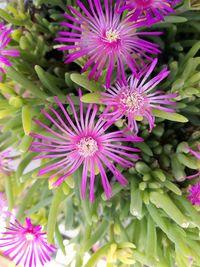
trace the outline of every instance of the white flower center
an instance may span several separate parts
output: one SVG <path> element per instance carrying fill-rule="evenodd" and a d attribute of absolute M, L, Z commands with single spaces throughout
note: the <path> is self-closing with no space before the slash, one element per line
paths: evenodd
<path fill-rule="evenodd" d="M 78 151 L 80 155 L 86 158 L 87 157 L 93 156 L 96 152 L 97 150 L 98 152 L 98 145 L 96 141 L 97 140 L 95 140 L 91 137 L 85 137 L 81 139 L 77 145 Z"/>
<path fill-rule="evenodd" d="M 141 112 L 145 107 L 146 102 L 147 104 L 147 99 L 141 93 L 137 92 L 131 92 L 127 90 L 123 92 L 122 92 L 120 96 L 120 104 L 127 109 L 128 112 Z"/>
<path fill-rule="evenodd" d="M 106 40 L 110 43 L 115 42 L 120 39 L 119 32 L 118 34 L 117 30 L 113 30 L 111 29 L 108 31 L 106 31 Z"/>
<path fill-rule="evenodd" d="M 27 233 L 25 236 L 27 241 L 31 241 L 35 239 L 35 236 L 31 233 Z"/>

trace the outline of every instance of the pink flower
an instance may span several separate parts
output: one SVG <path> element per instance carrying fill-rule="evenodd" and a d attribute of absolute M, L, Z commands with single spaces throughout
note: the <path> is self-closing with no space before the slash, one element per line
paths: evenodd
<path fill-rule="evenodd" d="M 6 49 L 6 47 L 10 41 L 11 39 L 9 36 L 12 30 L 12 29 L 5 26 L 3 21 L 1 24 L 0 22 L 0 81 L 2 78 L 1 73 L 4 73 L 4 66 L 12 66 L 11 62 L 10 62 L 8 57 L 18 57 L 19 55 L 19 50 L 10 50 Z"/>
<path fill-rule="evenodd" d="M 121 13 L 125 10 L 131 11 L 130 12 L 129 16 L 131 20 L 132 21 L 136 21 L 140 20 L 145 21 L 150 27 L 152 23 L 153 24 L 164 20 L 164 16 L 166 16 L 174 12 L 174 11 L 173 7 L 182 0 L 124 0 L 124 6 L 123 4 L 119 10 Z"/>
<path fill-rule="evenodd" d="M 196 184 L 192 185 L 191 186 L 189 190 L 190 195 L 188 196 L 188 200 L 194 205 L 199 205 L 200 207 L 200 182 L 199 180 Z"/>
<path fill-rule="evenodd" d="M 169 112 L 174 112 L 174 110 L 170 108 L 161 106 L 164 104 L 167 105 L 175 105 L 175 102 L 168 100 L 177 96 L 176 94 L 165 94 L 164 92 L 160 91 L 151 92 L 162 80 L 168 76 L 169 71 L 165 68 L 156 76 L 147 82 L 148 78 L 154 69 L 157 63 L 157 59 L 156 58 L 146 70 L 142 72 L 139 78 L 132 76 L 128 79 L 128 84 L 121 83 L 117 83 L 109 89 L 104 93 L 102 93 L 102 101 L 106 106 L 106 108 L 102 115 L 104 119 L 108 121 L 112 120 L 116 121 L 122 118 L 126 118 L 128 121 L 128 128 L 133 132 L 133 128 L 138 133 L 138 128 L 136 120 L 137 116 L 145 117 L 148 121 L 150 126 L 150 131 L 154 126 L 155 117 L 153 113 L 152 108 L 163 110 Z"/>
<path fill-rule="evenodd" d="M 32 134 L 32 136 L 41 140 L 33 142 L 31 148 L 32 151 L 40 152 L 44 152 L 44 155 L 40 155 L 37 159 L 44 159 L 44 158 L 57 160 L 55 163 L 49 162 L 48 166 L 45 167 L 39 171 L 39 175 L 43 175 L 47 173 L 51 173 L 49 179 L 57 178 L 53 185 L 54 186 L 58 186 L 70 175 L 82 166 L 82 177 L 81 194 L 84 199 L 89 175 L 90 193 L 90 200 L 94 202 L 94 194 L 95 174 L 97 170 L 100 174 L 104 190 L 108 200 L 112 194 L 111 186 L 107 176 L 105 167 L 109 170 L 118 181 L 125 187 L 128 183 L 126 179 L 117 168 L 114 164 L 119 164 L 125 168 L 130 168 L 134 165 L 133 161 L 139 158 L 133 153 L 139 150 L 128 146 L 126 144 L 122 145 L 121 142 L 125 142 L 130 140 L 129 136 L 124 134 L 120 131 L 105 133 L 105 132 L 108 127 L 105 126 L 106 121 L 100 118 L 95 123 L 95 118 L 98 111 L 97 105 L 88 105 L 85 117 L 83 114 L 83 105 L 80 101 L 80 116 L 78 116 L 74 104 L 69 96 L 67 96 L 68 101 L 72 110 L 74 119 L 71 117 L 56 96 L 55 99 L 62 113 L 62 114 L 51 107 L 49 107 L 51 114 L 47 113 L 44 109 L 42 112 L 49 120 L 53 125 L 53 129 L 36 120 L 33 120 L 48 132 L 52 137 L 38 134 Z M 79 91 L 79 96 L 81 99 L 81 91 Z"/>
<path fill-rule="evenodd" d="M 100 1 L 101 0 L 88 0 L 88 10 L 81 1 L 77 0 L 76 2 L 80 10 L 70 6 L 68 7 L 73 15 L 64 14 L 65 19 L 69 21 L 61 23 L 62 26 L 66 27 L 66 31 L 62 31 L 58 33 L 62 36 L 55 39 L 65 44 L 59 46 L 58 50 L 68 51 L 69 53 L 65 55 L 66 60 L 65 63 L 73 62 L 80 58 L 84 58 L 86 62 L 82 70 L 84 72 L 90 69 L 88 78 L 97 80 L 105 67 L 106 69 L 106 88 L 110 86 L 113 71 L 116 65 L 118 77 L 118 79 L 125 81 L 125 71 L 126 65 L 136 75 L 145 64 L 144 59 L 152 60 L 151 56 L 160 52 L 158 49 L 158 45 L 139 38 L 140 36 L 157 35 L 162 34 L 159 32 L 137 32 L 138 27 L 144 26 L 145 22 L 130 22 L 128 18 L 123 18 L 116 10 L 121 6 L 121 0 L 113 1 L 104 0 L 105 12 Z"/>
<path fill-rule="evenodd" d="M 9 256 L 16 264 L 16 265 L 20 265 L 26 267 L 37 267 L 39 263 L 43 265 L 51 259 L 48 253 L 54 253 L 56 249 L 53 245 L 48 245 L 46 238 L 46 233 L 41 231 L 41 225 L 34 226 L 29 218 L 26 218 L 26 226 L 21 225 L 18 220 L 14 217 L 14 222 L 10 222 L 10 227 L 6 228 L 6 232 L 2 233 L 4 236 L 0 240 L 0 248 L 2 248 L 5 256 Z"/>

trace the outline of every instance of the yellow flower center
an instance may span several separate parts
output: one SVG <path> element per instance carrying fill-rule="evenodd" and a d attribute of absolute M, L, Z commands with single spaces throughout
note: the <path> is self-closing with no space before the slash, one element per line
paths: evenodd
<path fill-rule="evenodd" d="M 119 33 L 115 30 L 110 29 L 109 31 L 106 31 L 106 38 L 109 43 L 115 42 L 120 39 Z"/>
<path fill-rule="evenodd" d="M 35 236 L 31 233 L 27 233 L 26 235 L 26 239 L 27 241 L 31 241 L 35 239 Z"/>

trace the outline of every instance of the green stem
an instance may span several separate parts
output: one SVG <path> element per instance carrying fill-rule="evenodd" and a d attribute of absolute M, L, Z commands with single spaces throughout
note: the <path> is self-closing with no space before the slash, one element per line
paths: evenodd
<path fill-rule="evenodd" d="M 111 243 L 115 242 L 114 237 L 114 224 L 110 224 L 109 232 L 110 240 Z"/>
<path fill-rule="evenodd" d="M 18 219 L 21 220 L 22 220 L 25 215 L 24 210 L 25 212 L 25 209 L 28 205 L 29 203 L 32 199 L 32 197 L 34 193 L 39 187 L 41 183 L 41 180 L 37 180 L 28 191 L 25 197 L 21 203 L 17 216 Z"/>
<path fill-rule="evenodd" d="M 85 267 L 95 267 L 100 258 L 101 258 L 106 255 L 110 247 L 111 243 L 109 243 L 107 244 L 102 247 L 92 255 L 88 262 L 86 263 Z"/>
<path fill-rule="evenodd" d="M 58 210 L 60 204 L 63 200 L 64 195 L 62 189 L 62 187 L 57 188 L 53 197 L 52 203 L 50 209 L 48 218 L 47 231 L 47 239 L 48 243 L 53 243 L 55 229 L 56 227 L 56 222 Z"/>
<path fill-rule="evenodd" d="M 17 72 L 14 68 L 11 67 L 7 68 L 6 69 L 6 73 L 9 78 L 20 84 L 27 90 L 31 92 L 35 97 L 43 99 L 43 100 L 47 98 L 49 96 L 44 93 L 44 92 L 40 90 L 38 86 L 35 85 L 22 74 Z"/>
<path fill-rule="evenodd" d="M 18 0 L 18 2 L 19 8 L 21 12 L 24 12 L 24 0 Z"/>
<path fill-rule="evenodd" d="M 12 182 L 11 177 L 8 173 L 8 176 L 5 177 L 5 186 L 6 196 L 7 198 L 9 211 L 13 211 L 12 210 L 14 206 L 14 199 L 12 187 Z"/>

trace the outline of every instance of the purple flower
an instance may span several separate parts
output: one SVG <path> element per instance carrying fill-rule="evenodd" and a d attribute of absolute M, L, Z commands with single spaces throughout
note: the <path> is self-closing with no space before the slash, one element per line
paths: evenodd
<path fill-rule="evenodd" d="M 160 52 L 157 45 L 139 38 L 140 35 L 158 35 L 162 33 L 158 32 L 136 32 L 139 26 L 144 26 L 145 22 L 130 22 L 128 18 L 123 18 L 116 10 L 121 6 L 121 0 L 113 1 L 104 0 L 105 12 L 99 0 L 88 0 L 89 5 L 89 9 L 86 8 L 81 1 L 77 0 L 76 2 L 82 13 L 70 6 L 68 7 L 73 16 L 64 13 L 64 17 L 70 22 L 64 22 L 60 24 L 68 29 L 58 33 L 63 37 L 56 38 L 56 40 L 67 44 L 60 45 L 58 49 L 70 52 L 65 56 L 66 60 L 65 63 L 70 63 L 82 57 L 86 62 L 82 70 L 84 72 L 90 69 L 89 75 L 89 79 L 94 79 L 97 81 L 105 66 L 106 69 L 106 87 L 108 88 L 110 85 L 113 71 L 116 66 L 119 79 L 125 81 L 125 72 L 126 64 L 135 75 L 140 71 L 141 67 L 145 65 L 144 59 L 152 60 L 151 56 Z"/>
<path fill-rule="evenodd" d="M 13 171 L 12 161 L 13 157 L 10 156 L 11 150 L 5 150 L 7 151 L 0 152 L 0 174 L 9 173 Z"/>
<path fill-rule="evenodd" d="M 115 165 L 115 163 L 120 165 L 126 168 L 130 168 L 134 165 L 132 160 L 139 159 L 134 153 L 140 150 L 124 145 L 120 142 L 130 141 L 129 136 L 122 133 L 122 131 L 117 131 L 108 133 L 104 133 L 108 127 L 105 126 L 106 121 L 101 118 L 95 122 L 95 117 L 97 113 L 98 109 L 97 105 L 88 105 L 85 117 L 83 114 L 83 105 L 80 100 L 80 115 L 78 117 L 74 104 L 69 96 L 67 96 L 74 118 L 71 118 L 65 108 L 60 102 L 56 96 L 55 99 L 62 113 L 61 114 L 50 106 L 51 115 L 44 110 L 42 112 L 49 120 L 53 125 L 53 129 L 34 119 L 36 123 L 49 132 L 48 136 L 36 134 L 32 134 L 32 136 L 42 140 L 39 142 L 32 142 L 31 151 L 44 152 L 44 155 L 40 155 L 37 159 L 43 159 L 45 158 L 57 160 L 39 171 L 39 175 L 43 175 L 47 173 L 51 174 L 49 179 L 57 179 L 52 186 L 59 186 L 64 180 L 66 178 L 82 166 L 82 177 L 81 194 L 84 199 L 89 175 L 90 193 L 90 200 L 94 202 L 94 191 L 95 177 L 96 173 L 100 173 L 101 179 L 105 193 L 108 199 L 112 196 L 112 191 L 110 183 L 106 173 L 105 166 L 109 170 L 120 183 L 125 187 L 128 183 L 126 179 L 120 172 Z M 81 99 L 81 91 L 79 91 L 79 96 Z M 137 141 L 138 137 L 134 140 Z"/>
<path fill-rule="evenodd" d="M 19 50 L 7 50 L 6 47 L 10 41 L 12 39 L 9 37 L 12 30 L 12 29 L 5 26 L 3 21 L 1 24 L 0 22 L 0 81 L 2 78 L 1 73 L 4 73 L 4 66 L 12 66 L 11 62 L 9 61 L 8 57 L 17 57 L 21 54 L 19 54 Z"/>
<path fill-rule="evenodd" d="M 140 20 L 144 21 L 150 26 L 151 24 L 159 22 L 164 20 L 164 16 L 169 15 L 169 14 L 174 12 L 174 11 L 173 7 L 178 3 L 182 0 L 124 0 L 124 6 L 123 4 L 119 10 L 121 13 L 125 10 L 131 11 L 129 12 L 131 13 L 127 16 L 129 17 L 131 21 L 136 21 Z"/>
<path fill-rule="evenodd" d="M 128 79 L 128 84 L 121 83 L 117 83 L 109 89 L 104 93 L 102 93 L 102 101 L 106 106 L 106 108 L 102 115 L 104 119 L 108 121 L 112 120 L 116 121 L 122 118 L 126 118 L 128 121 L 128 128 L 133 132 L 133 128 L 138 133 L 138 128 L 136 120 L 138 116 L 144 117 L 148 120 L 150 127 L 150 131 L 154 126 L 155 117 L 153 113 L 152 108 L 163 110 L 169 112 L 174 112 L 174 110 L 170 108 L 161 106 L 164 104 L 167 105 L 174 105 L 176 104 L 168 99 L 178 96 L 175 94 L 165 94 L 164 92 L 160 91 L 151 92 L 162 80 L 168 76 L 169 72 L 165 67 L 157 76 L 146 82 L 148 78 L 154 69 L 157 63 L 157 59 L 155 59 L 146 70 L 141 73 L 139 78 L 132 76 Z"/>
<path fill-rule="evenodd" d="M 192 185 L 191 186 L 189 190 L 189 194 L 190 193 L 188 197 L 188 200 L 194 205 L 199 205 L 200 207 L 200 182 L 199 180 L 196 184 Z"/>
<path fill-rule="evenodd" d="M 21 225 L 18 220 L 14 217 L 14 222 L 10 222 L 10 226 L 6 228 L 7 231 L 3 233 L 2 232 L 3 236 L 0 240 L 0 248 L 2 248 L 5 256 L 9 256 L 16 264 L 16 265 L 20 265 L 26 267 L 37 267 L 39 263 L 43 265 L 51 259 L 48 253 L 54 253 L 56 249 L 53 245 L 48 245 L 46 238 L 46 233 L 41 231 L 41 225 L 34 226 L 29 218 L 26 218 L 26 226 Z"/>

